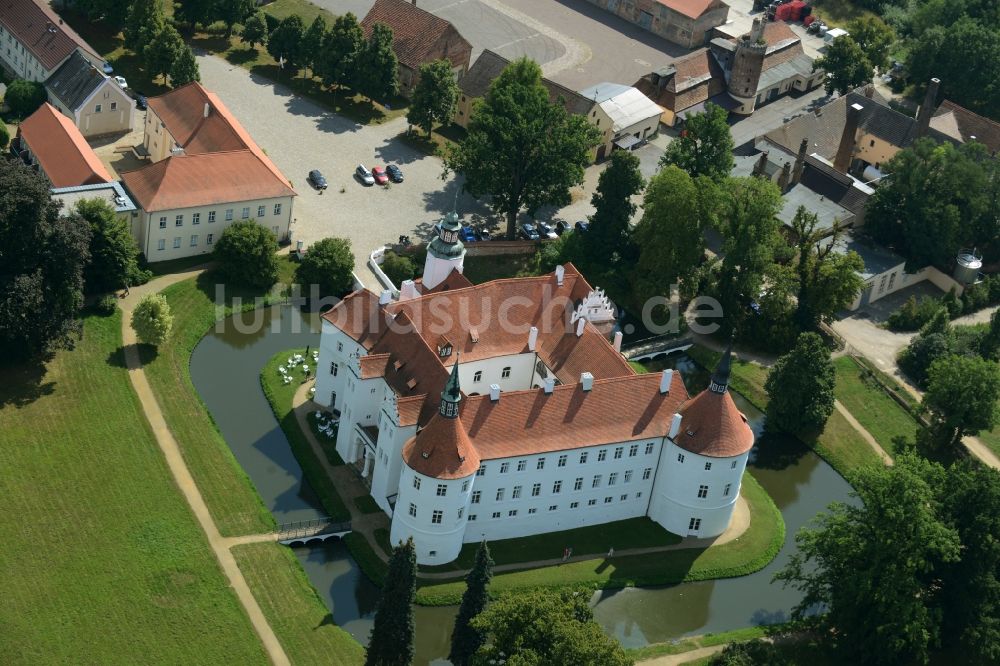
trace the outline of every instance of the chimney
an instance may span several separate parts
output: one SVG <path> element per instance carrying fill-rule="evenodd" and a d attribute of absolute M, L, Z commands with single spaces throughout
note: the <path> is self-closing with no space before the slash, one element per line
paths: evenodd
<path fill-rule="evenodd" d="M 802 138 L 791 176 L 791 184 L 793 185 L 800 182 L 804 166 L 804 163 L 808 147 L 808 139 Z"/>
<path fill-rule="evenodd" d="M 916 132 L 918 137 L 922 137 L 926 135 L 931 117 L 935 109 L 936 101 L 940 83 L 939 78 L 932 78 L 928 86 L 924 100 L 918 110 Z"/>
<path fill-rule="evenodd" d="M 490 400 L 493 402 L 498 402 L 500 398 L 501 389 L 498 384 L 490 384 Z"/>
<path fill-rule="evenodd" d="M 870 84 L 865 86 L 863 91 L 866 98 L 873 99 L 875 90 L 874 84 Z"/>
<path fill-rule="evenodd" d="M 613 345 L 616 352 L 621 352 L 621 348 L 623 336 L 623 333 L 620 331 L 616 331 L 614 337 Z"/>
<path fill-rule="evenodd" d="M 205 102 L 203 112 L 203 117 L 207 118 L 209 116 L 210 110 L 210 104 L 207 102 Z"/>
<path fill-rule="evenodd" d="M 562 286 L 564 281 L 565 268 L 561 265 L 557 265 L 555 269 L 555 275 L 558 286 Z"/>
<path fill-rule="evenodd" d="M 583 391 L 588 392 L 592 389 L 594 379 L 593 375 L 589 372 L 583 372 L 580 376 L 580 383 Z"/>
<path fill-rule="evenodd" d="M 392 292 L 387 289 L 382 291 L 380 294 L 379 301 L 379 305 L 387 305 L 391 300 Z"/>
<path fill-rule="evenodd" d="M 768 161 L 769 151 L 763 151 L 760 155 L 758 160 L 755 164 L 753 170 L 752 175 L 764 178 L 766 178 L 766 168 Z"/>
<path fill-rule="evenodd" d="M 756 17 L 753 21 L 750 37 L 751 41 L 755 43 L 763 38 L 764 26 L 763 20 L 759 17 Z"/>
<path fill-rule="evenodd" d="M 673 439 L 676 437 L 680 430 L 682 419 L 682 415 L 678 413 L 674 414 L 668 434 L 669 439 Z"/>
<path fill-rule="evenodd" d="M 659 390 L 660 394 L 665 394 L 669 393 L 673 375 L 673 369 L 667 369 L 662 372 Z"/>
<path fill-rule="evenodd" d="M 528 340 L 528 349 L 533 352 L 536 350 L 538 334 L 538 327 L 533 326 L 529 329 Z"/>
<path fill-rule="evenodd" d="M 416 298 L 418 294 L 416 289 L 415 282 L 411 279 L 402 282 L 401 286 L 400 301 L 410 300 Z"/>
<path fill-rule="evenodd" d="M 555 382 L 554 378 L 550 377 L 544 380 L 543 389 L 545 394 L 551 394 L 554 389 Z"/>
<path fill-rule="evenodd" d="M 586 320 L 582 317 L 577 320 L 576 333 L 576 337 L 582 337 L 585 327 Z"/>
<path fill-rule="evenodd" d="M 834 167 L 838 172 L 846 174 L 852 162 L 856 141 L 856 136 L 860 120 L 861 112 L 865 109 L 859 104 L 855 103 L 847 107 L 846 114 L 846 118 L 839 146 L 834 161 Z"/>
<path fill-rule="evenodd" d="M 777 184 L 779 189 L 782 193 L 786 192 L 791 178 L 791 162 L 786 161 L 783 166 L 778 178 Z"/>

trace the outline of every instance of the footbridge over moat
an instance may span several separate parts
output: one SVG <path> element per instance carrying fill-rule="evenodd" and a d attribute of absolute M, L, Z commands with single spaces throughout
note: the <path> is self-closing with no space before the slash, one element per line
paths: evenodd
<path fill-rule="evenodd" d="M 672 353 L 683 352 L 693 346 L 694 342 L 691 337 L 678 338 L 669 336 L 658 336 L 637 341 L 622 347 L 622 353 L 627 360 L 634 361 L 648 360 L 660 356 L 665 356 Z"/>
<path fill-rule="evenodd" d="M 273 532 L 274 539 L 279 543 L 291 546 L 298 546 L 324 542 L 333 538 L 340 539 L 352 531 L 350 521 L 342 522 L 336 522 L 328 517 L 288 523 L 278 525 Z"/>

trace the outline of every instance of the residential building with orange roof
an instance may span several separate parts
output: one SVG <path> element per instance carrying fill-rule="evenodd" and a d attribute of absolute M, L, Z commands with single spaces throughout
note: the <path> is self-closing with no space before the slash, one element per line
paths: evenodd
<path fill-rule="evenodd" d="M 708 41 L 713 28 L 726 23 L 730 6 L 721 0 L 589 0 L 594 4 L 669 41 L 689 49 L 704 45 Z"/>
<path fill-rule="evenodd" d="M 96 155 L 72 120 L 45 102 L 41 107 L 19 125 L 17 138 L 19 155 L 28 163 L 36 164 L 41 172 L 48 178 L 54 188 L 60 188 L 111 182 L 113 178 Z"/>
<path fill-rule="evenodd" d="M 725 355 L 708 389 L 691 400 L 678 372 L 636 374 L 620 352 L 621 332 L 612 334 L 616 310 L 601 290 L 590 285 L 571 263 L 547 275 L 497 280 L 477 285 L 460 280 L 445 291 L 402 289 L 398 300 L 364 291 L 352 293 L 323 316 L 314 400 L 340 416 L 336 452 L 361 475 L 377 505 L 392 519 L 390 540 L 414 538 L 419 564 L 443 564 L 454 560 L 465 542 L 519 537 L 647 516 L 676 534 L 709 537 L 721 534 L 729 524 L 754 435 L 727 391 L 730 353 Z M 442 243 L 448 224 L 439 225 Z"/>
<path fill-rule="evenodd" d="M 143 142 L 136 151 L 149 160 L 149 165 L 121 174 L 122 181 L 141 211 L 136 241 L 149 262 L 153 262 L 209 253 L 224 229 L 237 220 L 254 220 L 271 230 L 280 241 L 289 241 L 295 192 L 290 183 L 218 97 L 195 81 L 149 100 Z"/>

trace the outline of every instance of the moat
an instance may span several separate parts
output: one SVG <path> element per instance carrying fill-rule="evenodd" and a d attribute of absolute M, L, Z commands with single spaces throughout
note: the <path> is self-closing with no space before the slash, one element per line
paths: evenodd
<path fill-rule="evenodd" d="M 652 588 L 599 591 L 594 598 L 596 620 L 628 648 L 690 635 L 784 621 L 801 595 L 770 581 L 775 571 L 784 566 L 794 549 L 794 533 L 832 501 L 848 501 L 850 486 L 829 465 L 798 442 L 763 437 L 752 454 L 748 470 L 774 499 L 786 522 L 786 542 L 774 561 L 757 573 L 744 577 Z M 301 471 L 260 387 L 259 373 L 270 357 L 286 349 L 319 345 L 319 317 L 282 305 L 245 315 L 243 327 L 227 320 L 207 333 L 192 353 L 190 377 L 234 454 L 279 524 L 323 516 L 322 508 L 303 479 Z M 331 610 L 333 620 L 361 642 L 366 642 L 379 589 L 363 575 L 342 543 L 334 542 L 294 550 L 312 583 Z M 419 607 L 414 608 L 417 638 L 415 664 L 444 663 L 455 607 Z M 649 363 L 651 369 L 674 367 L 681 371 L 691 392 L 707 385 L 707 374 L 682 355 Z M 764 415 L 734 392 L 733 397 L 759 435 Z"/>

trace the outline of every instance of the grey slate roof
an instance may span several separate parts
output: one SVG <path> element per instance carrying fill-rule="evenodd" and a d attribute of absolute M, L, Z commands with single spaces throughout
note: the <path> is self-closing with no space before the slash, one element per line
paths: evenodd
<path fill-rule="evenodd" d="M 46 89 L 67 108 L 74 111 L 78 109 L 91 94 L 104 83 L 106 79 L 105 75 L 99 71 L 85 58 L 78 51 L 74 51 L 70 57 L 49 77 L 45 84 Z"/>
<path fill-rule="evenodd" d="M 812 75 L 813 71 L 813 59 L 807 55 L 801 54 L 788 61 L 767 69 L 763 71 L 758 82 L 757 91 L 759 93 L 767 90 L 773 86 L 793 77 L 797 75 L 808 77 Z"/>
<path fill-rule="evenodd" d="M 461 92 L 471 99 L 484 98 L 493 80 L 495 80 L 511 61 L 488 49 L 485 49 L 458 83 Z M 542 84 L 548 89 L 550 100 L 554 101 L 558 98 L 562 98 L 569 113 L 579 115 L 586 115 L 594 105 L 593 101 L 572 90 L 543 77 Z"/>
<path fill-rule="evenodd" d="M 854 251 L 860 256 L 864 263 L 864 269 L 858 273 L 866 281 L 871 279 L 905 263 L 903 258 L 883 247 L 876 245 L 866 238 L 850 232 L 843 232 L 834 247 L 834 251 L 841 254 L 845 254 L 849 251 Z M 829 243 L 832 237 L 821 241 L 825 248 Z"/>

